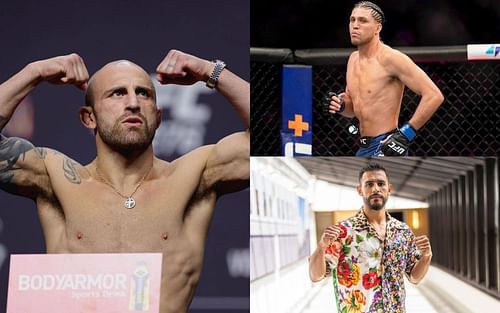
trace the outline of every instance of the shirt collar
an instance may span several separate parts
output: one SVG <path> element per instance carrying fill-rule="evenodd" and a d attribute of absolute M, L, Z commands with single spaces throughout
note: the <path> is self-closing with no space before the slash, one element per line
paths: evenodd
<path fill-rule="evenodd" d="M 358 212 L 354 218 L 357 223 L 353 223 L 354 228 L 359 231 L 366 230 L 373 236 L 377 238 L 383 242 L 383 241 L 373 227 L 369 222 L 362 207 Z M 385 210 L 386 218 L 386 238 L 392 238 L 393 233 L 396 229 L 400 229 L 403 227 L 401 222 L 394 218 Z"/>

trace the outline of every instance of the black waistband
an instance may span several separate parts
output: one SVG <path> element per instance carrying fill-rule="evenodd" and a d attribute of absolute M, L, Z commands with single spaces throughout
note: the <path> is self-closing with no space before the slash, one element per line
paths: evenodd
<path fill-rule="evenodd" d="M 362 148 L 364 148 L 369 147 L 373 139 L 382 136 L 386 136 L 391 134 L 397 131 L 397 129 L 394 129 L 390 131 L 376 136 L 364 136 L 359 138 L 359 141 Z"/>

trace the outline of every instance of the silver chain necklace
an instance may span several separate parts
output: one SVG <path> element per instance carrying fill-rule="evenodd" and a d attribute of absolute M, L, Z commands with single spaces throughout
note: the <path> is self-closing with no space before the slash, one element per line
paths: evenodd
<path fill-rule="evenodd" d="M 136 186 L 130 196 L 125 196 L 110 183 L 99 174 L 99 170 L 96 164 L 96 172 L 98 179 L 113 189 L 117 194 L 126 199 L 124 203 L 125 208 L 130 209 L 134 208 L 136 204 L 136 202 L 133 196 L 144 181 L 150 172 L 153 166 L 153 164 L 152 164 L 148 171 L 145 174 L 141 179 L 140 181 Z"/>

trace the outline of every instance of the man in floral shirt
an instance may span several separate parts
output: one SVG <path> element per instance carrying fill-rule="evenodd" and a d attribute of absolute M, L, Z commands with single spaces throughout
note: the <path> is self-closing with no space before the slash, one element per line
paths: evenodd
<path fill-rule="evenodd" d="M 432 253 L 429 241 L 426 236 L 415 237 L 408 225 L 393 218 L 386 212 L 385 205 L 392 190 L 384 168 L 377 164 L 371 164 L 361 170 L 359 176 L 360 185 L 356 188 L 364 203 L 362 209 L 353 217 L 334 226 L 327 227 L 322 235 L 317 248 L 310 258 L 310 277 L 313 282 L 319 281 L 328 276 L 332 275 L 337 299 L 337 309 L 339 313 L 391 312 L 405 312 L 404 300 L 405 294 L 403 274 L 406 274 L 411 283 L 417 283 L 421 281 L 427 272 L 432 257 Z"/>

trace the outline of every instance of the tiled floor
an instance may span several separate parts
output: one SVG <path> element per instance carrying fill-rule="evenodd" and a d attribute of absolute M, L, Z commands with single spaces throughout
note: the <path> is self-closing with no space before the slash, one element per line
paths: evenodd
<path fill-rule="evenodd" d="M 450 313 L 455 312 L 436 297 L 435 299 L 429 299 L 434 302 L 438 302 L 436 307 L 440 307 L 438 311 L 417 287 L 408 283 L 406 285 L 406 293 L 407 297 L 406 302 L 406 313 Z M 333 296 L 333 286 L 327 281 L 323 284 L 319 284 L 315 286 L 315 296 L 310 302 L 306 309 L 300 313 L 337 313 Z"/>
<path fill-rule="evenodd" d="M 251 312 L 260 313 L 336 313 L 336 307 L 332 279 L 325 279 L 318 283 L 311 283 L 308 276 L 308 260 L 303 260 L 288 267 L 277 274 L 269 275 L 251 283 Z M 424 280 L 416 286 L 405 280 L 406 292 L 406 313 L 471 313 L 500 312 L 500 301 L 490 296 L 448 273 L 435 267 L 431 266 Z"/>

